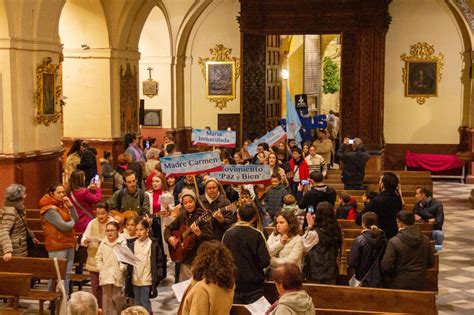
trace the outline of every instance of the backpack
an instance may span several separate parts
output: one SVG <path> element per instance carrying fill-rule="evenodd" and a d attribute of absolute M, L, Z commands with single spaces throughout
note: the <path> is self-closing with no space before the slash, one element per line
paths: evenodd
<path fill-rule="evenodd" d="M 126 188 L 122 188 L 119 193 L 117 199 L 117 205 L 122 211 L 122 200 L 126 190 Z M 139 189 L 139 204 L 140 210 L 142 210 L 144 201 L 146 196 L 143 190 Z"/>

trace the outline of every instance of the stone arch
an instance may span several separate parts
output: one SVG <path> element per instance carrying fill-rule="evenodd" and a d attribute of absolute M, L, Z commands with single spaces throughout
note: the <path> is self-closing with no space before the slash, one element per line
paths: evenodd
<path fill-rule="evenodd" d="M 89 48 L 109 48 L 109 33 L 103 8 L 97 0 L 69 0 L 63 8 L 59 22 L 59 30 L 61 37 L 61 39 L 65 49 L 81 49 L 81 45 L 88 45 Z M 74 34 L 74 36 L 68 36 L 66 35 Z"/>
<path fill-rule="evenodd" d="M 182 23 L 178 33 L 176 47 L 176 69 L 175 73 L 176 87 L 176 110 L 175 127 L 181 128 L 185 126 L 185 69 L 187 61 L 188 51 L 187 51 L 191 33 L 198 19 L 211 4 L 214 1 L 208 0 L 199 3 L 195 3 L 190 10 L 189 10 Z M 217 1 L 214 5 L 218 5 L 221 1 Z"/>

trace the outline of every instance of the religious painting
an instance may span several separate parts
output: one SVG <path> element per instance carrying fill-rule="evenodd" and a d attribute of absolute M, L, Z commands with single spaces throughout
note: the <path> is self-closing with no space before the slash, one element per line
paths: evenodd
<path fill-rule="evenodd" d="M 437 74 L 437 62 L 408 62 L 408 71 L 407 76 L 408 78 L 406 86 L 406 96 L 437 96 L 437 80 L 436 82 Z"/>
<path fill-rule="evenodd" d="M 235 66 L 234 62 L 230 61 L 208 61 L 206 64 L 206 88 L 207 92 L 206 94 L 207 98 L 221 98 L 225 97 L 230 98 L 235 98 L 235 87 L 234 83 L 235 77 Z"/>
<path fill-rule="evenodd" d="M 149 110 L 144 110 L 144 123 L 143 127 L 146 128 L 161 128 L 162 124 L 162 110 L 160 109 L 151 109 Z"/>
<path fill-rule="evenodd" d="M 404 54 L 401 55 L 401 59 L 405 62 L 405 66 L 403 69 L 402 79 L 405 86 L 405 96 L 408 97 L 415 98 L 418 104 L 423 105 L 428 97 L 438 97 L 438 87 L 442 74 L 441 72 L 444 65 L 443 61 L 444 57 L 441 53 L 434 55 L 435 51 L 433 45 L 424 42 L 412 45 L 410 49 L 410 55 Z"/>
<path fill-rule="evenodd" d="M 222 44 L 217 44 L 215 48 L 211 48 L 210 50 L 212 57 L 208 58 L 203 58 L 199 57 L 198 62 L 201 68 L 203 76 L 205 80 L 206 97 L 210 102 L 214 102 L 216 107 L 220 109 L 226 107 L 227 102 L 236 98 L 236 81 L 239 75 L 240 69 L 240 61 L 238 58 L 230 56 L 232 49 L 224 47 Z"/>
<path fill-rule="evenodd" d="M 37 68 L 36 75 L 35 103 L 36 105 L 36 122 L 41 123 L 47 126 L 51 123 L 55 123 L 61 115 L 60 101 L 62 93 L 61 81 L 59 75 L 59 65 L 52 64 L 52 58 L 49 57 L 44 59 L 42 64 Z"/>

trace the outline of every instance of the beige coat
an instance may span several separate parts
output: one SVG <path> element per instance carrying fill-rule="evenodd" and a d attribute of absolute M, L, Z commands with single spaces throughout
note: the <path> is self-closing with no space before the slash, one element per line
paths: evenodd
<path fill-rule="evenodd" d="M 68 156 L 66 160 L 66 165 L 65 169 L 66 177 L 66 181 L 69 181 L 69 178 L 73 171 L 76 170 L 77 165 L 80 163 L 81 159 L 81 158 L 77 152 L 75 152 Z"/>
<path fill-rule="evenodd" d="M 301 267 L 303 254 L 303 242 L 301 236 L 297 235 L 290 238 L 286 244 L 282 245 L 280 241 L 281 235 L 279 234 L 275 236 L 273 232 L 269 237 L 267 243 L 269 248 L 269 252 L 271 256 L 271 266 L 275 267 L 282 263 L 287 263 L 285 262 L 294 263 Z"/>
<path fill-rule="evenodd" d="M 27 234 L 29 232 L 15 207 L 11 206 L 5 206 L 4 208 L 0 208 L 0 255 L 2 256 L 6 253 L 12 253 L 13 256 L 28 256 L 27 241 Z M 26 221 L 26 219 L 23 214 L 24 221 Z"/>
<path fill-rule="evenodd" d="M 121 240 L 119 237 L 114 243 L 109 242 L 106 237 L 100 244 L 96 254 L 95 259 L 99 273 L 99 283 L 101 286 L 104 285 L 111 284 L 117 287 L 123 287 L 125 284 L 125 276 L 126 266 L 118 261 L 113 249 L 116 246 L 124 246 L 119 244 Z"/>
<path fill-rule="evenodd" d="M 192 280 L 191 284 L 186 290 L 179 308 L 178 313 L 180 315 L 192 315 L 196 314 L 203 315 L 228 315 L 232 307 L 234 293 L 234 289 L 224 289 L 213 283 L 206 283 L 205 280 L 198 281 Z"/>
<path fill-rule="evenodd" d="M 313 142 L 314 147 L 315 146 L 317 154 L 321 155 L 323 157 L 327 164 L 331 164 L 331 154 L 333 146 L 333 144 L 331 140 L 326 138 L 327 139 L 320 140 L 318 139 Z"/>

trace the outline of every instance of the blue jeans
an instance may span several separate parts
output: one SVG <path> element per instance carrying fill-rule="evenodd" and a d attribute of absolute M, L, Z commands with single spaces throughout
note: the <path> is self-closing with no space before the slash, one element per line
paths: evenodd
<path fill-rule="evenodd" d="M 444 232 L 441 230 L 433 230 L 432 232 L 434 242 L 435 240 L 435 245 L 442 245 L 444 238 Z"/>
<path fill-rule="evenodd" d="M 137 286 L 133 285 L 133 290 L 135 302 L 136 305 L 141 306 L 142 306 L 147 309 L 147 311 L 151 313 L 152 311 L 151 302 L 149 297 L 150 291 L 150 286 Z"/>
<path fill-rule="evenodd" d="M 49 258 L 67 259 L 67 263 L 66 276 L 64 282 L 65 290 L 68 297 L 69 295 L 69 289 L 70 277 L 71 277 L 74 260 L 74 256 L 75 250 L 74 248 L 68 248 L 66 249 L 54 251 L 49 251 L 48 254 Z"/>

